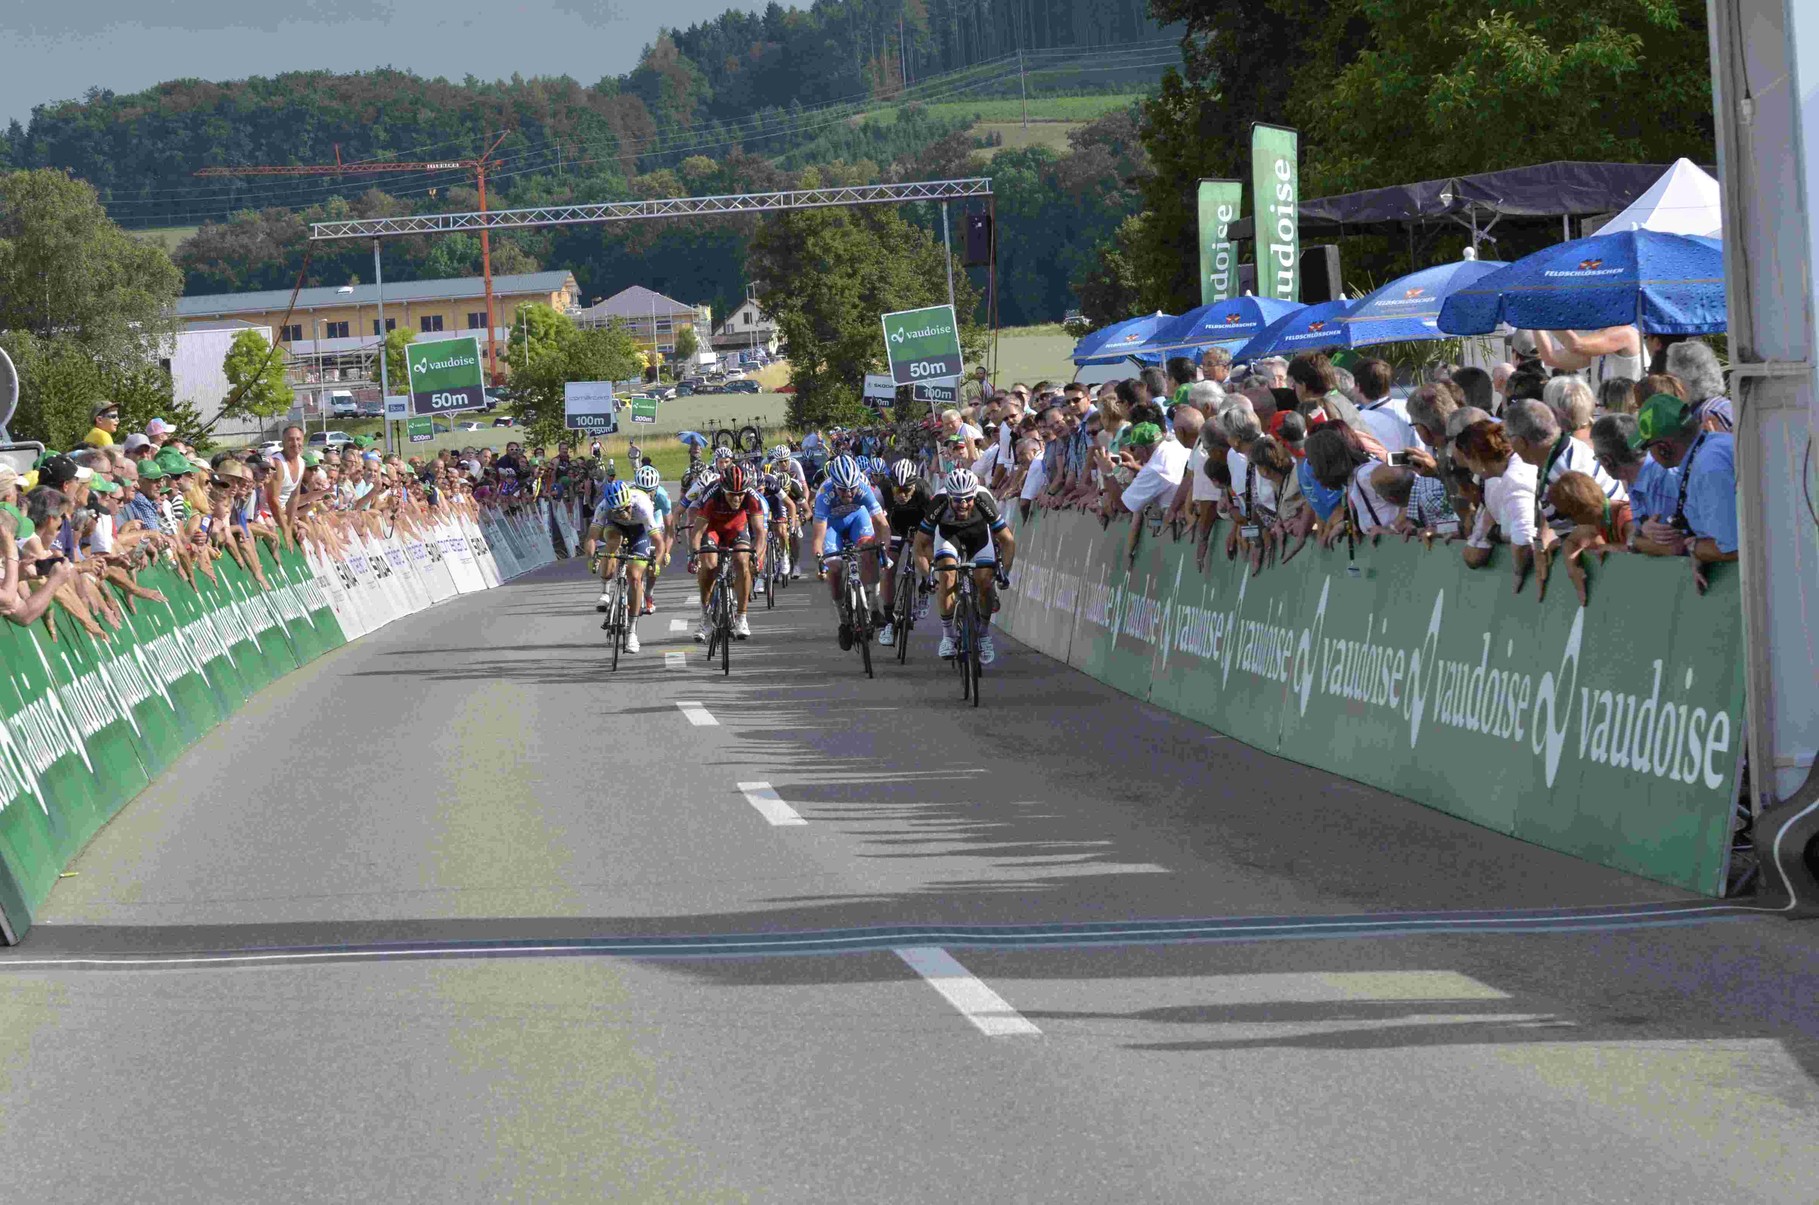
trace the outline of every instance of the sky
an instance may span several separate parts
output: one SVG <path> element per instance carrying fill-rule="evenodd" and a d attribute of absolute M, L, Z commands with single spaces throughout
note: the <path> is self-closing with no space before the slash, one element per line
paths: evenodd
<path fill-rule="evenodd" d="M 568 74 L 585 85 L 630 69 L 661 26 L 684 27 L 734 7 L 757 8 L 763 0 L 405 0 L 297 0 L 277 5 L 234 0 L 0 0 L 0 124 L 14 118 L 27 123 L 33 105 L 81 97 L 92 85 L 127 94 L 171 78 L 234 79 L 309 68 L 348 71 L 387 66 L 458 80 L 469 74 L 488 79 Z"/>

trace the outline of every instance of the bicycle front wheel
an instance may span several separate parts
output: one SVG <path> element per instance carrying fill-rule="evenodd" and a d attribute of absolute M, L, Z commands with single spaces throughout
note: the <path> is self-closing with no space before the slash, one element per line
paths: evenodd
<path fill-rule="evenodd" d="M 970 667 L 970 649 L 974 636 L 972 626 L 972 609 L 968 599 L 961 597 L 956 606 L 956 624 L 957 644 L 955 662 L 961 676 L 963 689 L 963 700 L 971 698 L 972 682 Z"/>
<path fill-rule="evenodd" d="M 983 621 L 975 614 L 969 617 L 969 627 L 971 638 L 968 643 L 966 660 L 973 706 L 978 707 L 980 702 L 980 689 L 982 673 L 981 643 L 985 629 Z"/>

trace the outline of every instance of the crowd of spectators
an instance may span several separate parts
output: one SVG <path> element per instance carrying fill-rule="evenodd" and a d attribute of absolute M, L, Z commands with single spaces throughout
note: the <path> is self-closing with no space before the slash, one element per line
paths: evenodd
<path fill-rule="evenodd" d="M 162 593 L 139 583 L 139 572 L 155 564 L 168 567 L 189 584 L 216 577 L 216 563 L 229 558 L 264 588 L 271 587 L 258 550 L 307 547 L 333 558 L 346 555 L 350 537 L 423 534 L 454 513 L 478 522 L 482 507 L 516 507 L 542 496 L 566 497 L 595 487 L 596 465 L 564 453 L 545 462 L 512 443 L 503 453 L 470 449 L 407 457 L 383 452 L 363 439 L 325 452 L 307 448 L 301 428 L 288 426 L 270 456 L 248 447 L 204 453 L 161 419 L 119 439 L 117 406 L 102 404 L 82 445 L 67 452 L 47 450 L 26 473 L 0 466 L 0 613 L 17 624 L 32 624 L 54 608 L 98 639 L 107 639 L 138 600 L 165 601 Z"/>
<path fill-rule="evenodd" d="M 1455 545 L 1469 568 L 1506 560 L 1517 593 L 1532 573 L 1544 594 L 1551 566 L 1564 564 L 1583 604 L 1589 599 L 1588 554 L 1684 555 L 1701 592 L 1712 564 L 1736 560 L 1738 544 L 1731 408 L 1717 354 L 1703 341 L 1644 340 L 1652 372 L 1593 383 L 1581 371 L 1549 366 L 1538 353 L 1486 368 L 1440 368 L 1427 383 L 1398 389 L 1391 364 L 1365 355 L 1340 366 L 1324 351 L 1237 365 L 1219 348 L 1100 384 L 1017 383 L 943 416 L 942 466 L 968 464 L 1001 499 L 1017 499 L 1020 509 L 1080 509 L 1102 518 L 1135 513 L 1127 545 L 1133 554 L 1145 530 L 1192 534 L 1201 566 L 1215 546 L 1258 571 L 1291 558 L 1311 539 L 1328 548 L 1396 536 L 1434 548 Z M 1516 346 L 1563 350 L 1532 336 Z"/>

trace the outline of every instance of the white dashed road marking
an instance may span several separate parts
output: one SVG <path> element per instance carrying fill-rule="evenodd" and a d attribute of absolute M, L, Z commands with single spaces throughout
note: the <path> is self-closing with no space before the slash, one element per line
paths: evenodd
<path fill-rule="evenodd" d="M 664 653 L 664 663 L 666 669 L 681 669 L 686 668 L 686 658 L 685 653 L 678 651 Z"/>
<path fill-rule="evenodd" d="M 718 726 L 719 722 L 699 701 L 678 701 L 676 705 L 694 726 Z"/>
<path fill-rule="evenodd" d="M 680 632 L 685 632 L 689 629 L 686 619 L 674 618 L 669 621 L 669 626 L 668 630 L 673 633 Z"/>
<path fill-rule="evenodd" d="M 1021 1015 L 1000 996 L 968 971 L 942 947 L 899 947 L 893 951 L 923 978 L 978 1029 L 987 1036 L 1017 1036 L 1040 1035 L 1041 1030 Z"/>
<path fill-rule="evenodd" d="M 773 826 L 804 825 L 808 823 L 802 816 L 784 802 L 769 782 L 739 782 L 737 787 L 745 796 L 747 801 Z"/>

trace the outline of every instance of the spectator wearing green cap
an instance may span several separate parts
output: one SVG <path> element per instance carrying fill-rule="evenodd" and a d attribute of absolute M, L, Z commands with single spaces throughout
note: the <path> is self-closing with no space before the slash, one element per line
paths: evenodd
<path fill-rule="evenodd" d="M 1122 506 L 1134 515 L 1127 547 L 1127 556 L 1134 553 L 1145 509 L 1153 503 L 1167 504 L 1181 484 L 1190 454 L 1190 450 L 1165 434 L 1158 423 L 1144 421 L 1136 423 L 1126 431 L 1119 461 L 1121 465 L 1135 471 L 1135 476 L 1118 497 Z"/>
<path fill-rule="evenodd" d="M 1645 520 L 1635 544 L 1638 551 L 1658 556 L 1689 556 L 1699 563 L 1731 562 L 1737 560 L 1738 538 L 1733 436 L 1727 432 L 1703 430 L 1696 411 L 1687 401 L 1667 393 L 1650 396 L 1636 416 L 1636 431 L 1628 438 L 1631 448 L 1642 451 L 1674 474 L 1672 514 Z"/>

